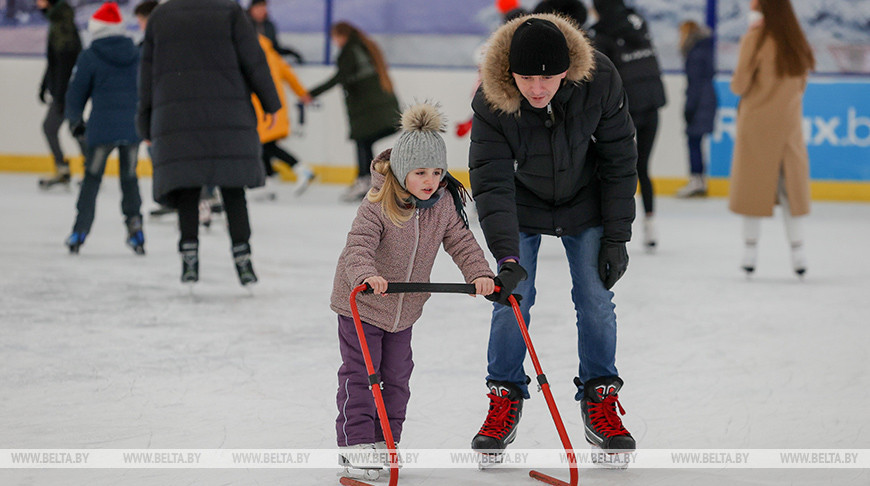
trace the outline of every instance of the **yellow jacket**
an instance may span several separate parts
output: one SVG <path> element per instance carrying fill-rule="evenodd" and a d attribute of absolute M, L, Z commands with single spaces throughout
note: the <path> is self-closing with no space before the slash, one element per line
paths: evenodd
<path fill-rule="evenodd" d="M 281 83 L 282 80 L 286 82 L 298 97 L 307 96 L 307 91 L 299 81 L 291 68 L 281 57 L 274 48 L 270 40 L 263 35 L 259 35 L 260 44 L 265 53 L 275 86 L 280 98 L 282 107 L 275 115 L 276 119 L 275 125 L 272 129 L 268 129 L 268 121 L 260 102 L 256 95 L 252 95 L 252 100 L 258 120 L 258 131 L 261 143 L 266 143 L 287 137 L 290 132 L 290 126 L 285 91 Z"/>

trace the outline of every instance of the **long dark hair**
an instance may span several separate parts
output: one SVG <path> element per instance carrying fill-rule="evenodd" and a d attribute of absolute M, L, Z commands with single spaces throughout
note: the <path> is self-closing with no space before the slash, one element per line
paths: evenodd
<path fill-rule="evenodd" d="M 759 41 L 759 47 L 768 35 L 773 39 L 776 46 L 776 71 L 779 76 L 801 76 L 815 68 L 815 59 L 811 48 L 799 23 L 789 0 L 758 0 L 764 19 L 763 31 Z"/>
<path fill-rule="evenodd" d="M 359 29 L 353 25 L 345 21 L 341 21 L 334 24 L 331 30 L 333 35 L 349 38 L 355 37 L 361 41 L 366 50 L 367 50 L 377 72 L 382 89 L 389 93 L 393 93 L 393 86 L 387 72 L 387 65 L 384 57 L 380 49 L 375 42 Z"/>

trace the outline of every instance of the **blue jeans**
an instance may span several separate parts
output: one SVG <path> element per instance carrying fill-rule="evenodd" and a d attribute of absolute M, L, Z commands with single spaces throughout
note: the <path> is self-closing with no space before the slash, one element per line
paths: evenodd
<path fill-rule="evenodd" d="M 579 370 L 577 375 L 583 383 L 595 378 L 607 376 L 619 376 L 615 364 L 616 338 L 616 317 L 612 300 L 614 294 L 604 287 L 598 272 L 598 256 L 603 227 L 593 227 L 577 235 L 560 237 L 565 249 L 573 285 L 571 293 L 577 317 Z M 488 379 L 509 382 L 520 387 L 525 397 L 529 396 L 523 364 L 526 353 L 526 347 L 511 307 L 494 304 L 488 349 Z M 522 295 L 520 306 L 526 325 L 530 324 L 530 308 L 534 305 L 536 293 L 534 284 L 536 275 L 537 260 L 541 239 L 541 234 L 520 233 L 520 263 L 528 273 L 528 279 L 520 283 L 513 293 Z M 579 387 L 574 399 L 581 400 L 583 391 Z"/>
<path fill-rule="evenodd" d="M 125 145 L 99 145 L 87 148 L 85 163 L 85 171 L 76 207 L 78 212 L 73 231 L 88 233 L 94 220 L 96 200 L 109 154 L 117 147 L 119 156 L 119 176 L 122 194 L 121 206 L 122 212 L 128 220 L 133 217 L 140 216 L 141 200 L 136 172 L 139 143 Z"/>

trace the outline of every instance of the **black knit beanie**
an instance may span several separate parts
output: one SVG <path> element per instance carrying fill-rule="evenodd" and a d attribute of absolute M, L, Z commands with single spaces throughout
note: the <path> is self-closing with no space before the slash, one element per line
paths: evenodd
<path fill-rule="evenodd" d="M 529 18 L 521 23 L 517 28 L 511 40 L 509 56 L 510 71 L 515 74 L 527 76 L 541 75 L 548 76 L 560 74 L 568 70 L 570 63 L 570 55 L 565 37 L 556 25 L 549 21 L 538 18 Z"/>

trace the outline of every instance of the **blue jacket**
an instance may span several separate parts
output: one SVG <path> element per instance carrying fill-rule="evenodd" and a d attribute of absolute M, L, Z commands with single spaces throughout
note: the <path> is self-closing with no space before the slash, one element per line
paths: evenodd
<path fill-rule="evenodd" d="M 707 134 L 713 131 L 718 101 L 713 81 L 715 75 L 713 37 L 707 37 L 699 40 L 690 48 L 686 56 L 685 72 L 687 77 L 686 100 L 684 115 L 686 122 L 686 134 L 696 136 Z"/>
<path fill-rule="evenodd" d="M 78 57 L 66 95 L 65 116 L 72 124 L 82 121 L 85 104 L 90 98 L 92 106 L 90 115 L 87 121 L 86 137 L 89 146 L 116 144 L 134 144 L 140 141 L 135 128 L 136 109 L 138 100 L 137 89 L 137 75 L 139 60 L 139 50 L 130 38 L 123 36 L 111 36 L 94 40 L 89 48 L 83 51 Z"/>

